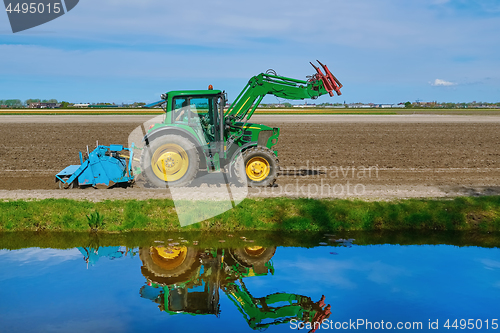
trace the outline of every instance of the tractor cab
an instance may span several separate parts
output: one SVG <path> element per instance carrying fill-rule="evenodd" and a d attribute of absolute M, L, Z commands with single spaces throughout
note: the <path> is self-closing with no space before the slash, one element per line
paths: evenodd
<path fill-rule="evenodd" d="M 207 90 L 209 91 L 181 92 L 172 92 L 167 95 L 172 95 L 170 104 L 167 102 L 167 110 L 166 124 L 178 124 L 187 125 L 195 129 L 201 129 L 203 133 L 203 137 L 208 144 L 219 141 L 223 141 L 223 131 L 221 119 L 223 119 L 223 114 L 225 102 L 224 94 L 219 91 Z"/>
<path fill-rule="evenodd" d="M 183 130 L 196 135 L 200 145 L 213 150 L 223 150 L 223 145 L 215 144 L 224 141 L 224 107 L 226 102 L 225 93 L 218 90 L 208 89 L 210 90 L 196 90 L 172 91 L 161 95 L 162 100 L 144 107 L 162 106 L 166 114 L 164 122 L 160 124 L 157 124 L 150 129 L 150 133 L 165 126 L 172 126 L 179 130 Z"/>

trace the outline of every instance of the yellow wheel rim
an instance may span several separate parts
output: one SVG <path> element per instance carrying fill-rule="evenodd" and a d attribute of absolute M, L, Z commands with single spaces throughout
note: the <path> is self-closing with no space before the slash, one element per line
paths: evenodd
<path fill-rule="evenodd" d="M 267 160 L 262 157 L 258 156 L 250 159 L 246 164 L 246 173 L 249 179 L 253 181 L 261 181 L 265 179 L 269 175 L 270 171 L 270 166 Z"/>
<path fill-rule="evenodd" d="M 160 179 L 166 181 L 175 181 L 183 177 L 187 172 L 189 164 L 189 160 L 187 152 L 180 146 L 176 144 L 171 143 L 169 144 L 165 144 L 159 147 L 154 153 L 151 160 L 151 164 L 154 174 Z"/>
<path fill-rule="evenodd" d="M 265 247 L 259 246 L 253 246 L 251 247 L 245 247 L 244 249 L 247 254 L 253 256 L 260 256 L 266 249 Z"/>
<path fill-rule="evenodd" d="M 172 270 L 176 268 L 181 265 L 184 261 L 186 257 L 187 253 L 187 247 L 167 247 L 159 246 L 150 248 L 151 255 L 153 262 L 164 269 L 168 270 Z"/>

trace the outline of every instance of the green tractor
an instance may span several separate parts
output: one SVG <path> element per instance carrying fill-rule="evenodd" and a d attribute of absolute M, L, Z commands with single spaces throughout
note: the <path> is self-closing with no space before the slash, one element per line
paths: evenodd
<path fill-rule="evenodd" d="M 265 125 L 248 122 L 264 97 L 269 94 L 291 100 L 314 99 L 327 93 L 333 96 L 335 91 L 339 96 L 342 85 L 325 66 L 318 61 L 325 73 L 311 63 L 317 72 L 306 81 L 289 78 L 277 75 L 273 71 L 253 76 L 234 102 L 226 109 L 227 98 L 224 91 L 214 89 L 210 85 L 208 90 L 173 91 L 163 94 L 160 100 L 145 107 L 161 106 L 165 112 L 164 121 L 153 125 L 144 134 L 144 146 L 141 156 L 141 170 L 149 184 L 159 187 L 172 186 L 187 186 L 194 180 L 201 169 L 209 173 L 224 171 L 239 182 L 253 187 L 260 186 L 272 186 L 276 180 L 279 170 L 279 162 L 274 148 L 278 141 L 280 132 L 279 128 L 273 128 Z"/>
<path fill-rule="evenodd" d="M 246 287 L 244 279 L 260 276 L 273 275 L 275 270 L 271 260 L 275 253 L 276 247 L 251 246 L 242 248 L 222 249 L 202 249 L 186 246 L 154 246 L 147 248 L 140 248 L 139 253 L 142 263 L 141 272 L 148 281 L 140 290 L 141 297 L 157 303 L 160 310 L 172 315 L 177 314 L 206 315 L 220 316 L 220 290 L 228 297 L 245 319 L 250 328 L 257 330 L 263 330 L 271 326 L 289 323 L 293 319 L 309 323 L 315 328 L 331 315 L 331 306 L 325 303 L 325 296 L 315 303 L 310 297 L 291 293 L 278 292 L 262 297 L 254 297 Z"/>

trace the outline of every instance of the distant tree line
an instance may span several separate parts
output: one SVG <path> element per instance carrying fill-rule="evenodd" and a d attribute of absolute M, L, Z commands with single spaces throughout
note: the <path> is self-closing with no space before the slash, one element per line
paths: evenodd
<path fill-rule="evenodd" d="M 21 100 L 17 99 L 9 99 L 7 100 L 0 100 L 0 104 L 1 106 L 5 106 L 11 108 L 23 107 Z"/>
<path fill-rule="evenodd" d="M 23 108 L 28 106 L 32 103 L 57 103 L 59 102 L 55 99 L 44 100 L 36 99 L 28 99 L 23 103 L 21 100 L 17 99 L 9 99 L 5 100 L 0 100 L 0 107 L 15 108 Z"/>
<path fill-rule="evenodd" d="M 431 102 L 421 102 L 423 101 L 410 102 L 408 101 L 404 104 L 406 108 L 442 108 L 449 109 L 472 108 L 500 108 L 500 102 L 495 103 L 481 102 L 477 102 L 475 101 L 467 103 L 462 103 L 440 102 L 435 101 Z"/>
<path fill-rule="evenodd" d="M 38 99 L 28 99 L 25 101 L 25 105 L 28 105 L 32 103 L 58 103 L 57 99 L 42 100 Z"/>

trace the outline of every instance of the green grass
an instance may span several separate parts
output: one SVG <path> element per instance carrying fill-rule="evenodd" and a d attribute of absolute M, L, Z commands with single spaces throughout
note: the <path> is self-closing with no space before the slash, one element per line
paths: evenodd
<path fill-rule="evenodd" d="M 179 223 L 172 200 L 164 200 L 152 199 L 143 201 L 127 200 L 94 202 L 63 199 L 51 199 L 27 201 L 0 201 L 0 232 L 19 231 L 78 231 L 82 232 L 89 231 L 92 227 L 89 222 L 98 222 L 98 232 L 159 231 L 201 231 L 224 232 L 265 230 L 279 232 L 318 232 L 380 230 L 417 230 L 500 231 L 500 196 L 487 197 L 462 197 L 451 200 L 415 199 L 381 202 L 368 202 L 357 200 L 348 200 L 269 198 L 246 199 L 233 209 L 208 220 L 182 228 Z"/>

